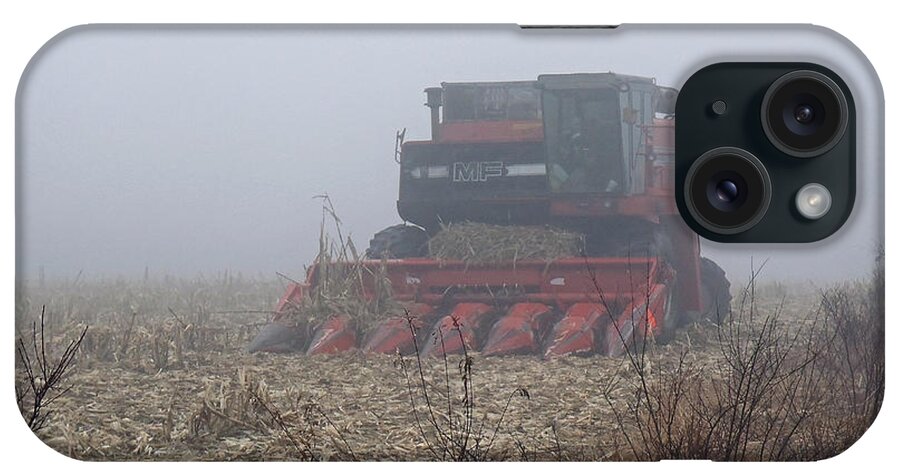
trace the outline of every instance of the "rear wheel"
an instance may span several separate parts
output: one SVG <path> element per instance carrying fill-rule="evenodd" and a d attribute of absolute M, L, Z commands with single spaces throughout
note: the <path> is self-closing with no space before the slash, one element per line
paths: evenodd
<path fill-rule="evenodd" d="M 701 256 L 700 269 L 702 312 L 702 317 L 717 322 L 721 321 L 731 311 L 731 303 L 732 297 L 730 291 L 730 283 L 727 278 L 724 271 L 714 261 Z"/>
<path fill-rule="evenodd" d="M 699 316 L 694 312 L 690 312 L 680 308 L 677 297 L 678 292 L 670 293 L 668 310 L 664 321 L 657 336 L 657 342 L 665 344 L 673 339 L 677 330 L 699 319 L 707 319 L 719 323 L 730 311 L 732 297 L 730 293 L 730 283 L 722 269 L 712 260 L 701 257 L 700 266 L 700 296 L 702 309 Z M 678 288 L 677 281 L 669 284 L 673 290 Z"/>
<path fill-rule="evenodd" d="M 662 316 L 661 323 L 656 338 L 656 342 L 662 344 L 667 344 L 674 338 L 676 331 L 682 324 L 682 319 L 680 305 L 678 301 L 677 282 L 673 279 L 668 286 L 664 315 Z"/>
<path fill-rule="evenodd" d="M 426 256 L 428 236 L 425 230 L 416 226 L 403 224 L 399 224 L 387 228 L 376 233 L 370 241 L 366 254 L 367 258 L 375 259 L 390 258 L 408 258 Z"/>

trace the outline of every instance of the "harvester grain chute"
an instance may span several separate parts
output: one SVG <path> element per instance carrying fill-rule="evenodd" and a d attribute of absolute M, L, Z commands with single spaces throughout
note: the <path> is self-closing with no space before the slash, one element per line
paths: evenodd
<path fill-rule="evenodd" d="M 714 262 L 700 256 L 699 239 L 680 219 L 674 200 L 674 90 L 656 85 L 653 79 L 608 73 L 541 75 L 536 81 L 452 83 L 426 89 L 432 132 L 431 140 L 404 141 L 401 148 L 398 211 L 405 224 L 392 226 L 374 235 L 364 261 L 328 264 L 330 270 L 353 267 L 361 279 L 359 291 L 362 299 L 376 299 L 386 282 L 392 299 L 405 309 L 363 328 L 353 316 L 336 313 L 309 329 L 298 329 L 290 319 L 321 280 L 318 263 L 310 267 L 305 282 L 291 284 L 277 306 L 275 318 L 250 345 L 249 351 L 305 351 L 309 354 L 340 352 L 356 348 L 373 353 L 458 353 L 464 350 L 490 355 L 527 354 L 546 356 L 599 354 L 615 355 L 650 336 L 665 340 L 678 326 L 702 316 L 726 313 L 731 299 L 725 274 Z M 480 260 L 429 253 L 429 242 L 446 227 L 461 223 L 508 226 L 510 230 L 549 227 L 583 236 L 581 248 L 569 256 L 517 256 Z"/>

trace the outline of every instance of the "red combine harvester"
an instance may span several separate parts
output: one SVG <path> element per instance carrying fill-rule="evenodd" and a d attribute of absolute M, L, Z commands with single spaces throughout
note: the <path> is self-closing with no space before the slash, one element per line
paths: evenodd
<path fill-rule="evenodd" d="M 657 86 L 654 79 L 608 73 L 541 75 L 536 81 L 449 83 L 425 90 L 431 114 L 432 139 L 401 143 L 398 212 L 406 224 L 389 227 L 373 236 L 363 265 L 388 277 L 393 299 L 406 303 L 421 332 L 416 343 L 405 315 L 386 319 L 366 335 L 358 335 L 349 316 L 334 315 L 303 339 L 283 320 L 318 282 L 318 265 L 310 268 L 305 283 L 292 284 L 279 302 L 274 319 L 250 345 L 249 351 L 332 353 L 357 348 L 373 353 L 412 353 L 416 345 L 425 354 L 462 352 L 462 346 L 485 355 L 534 354 L 545 356 L 595 354 L 617 355 L 649 334 L 665 339 L 675 328 L 700 316 L 727 313 L 731 298 L 724 272 L 713 262 L 700 256 L 698 236 L 681 221 L 674 199 L 674 89 Z M 548 225 L 584 234 L 584 253 L 570 258 L 485 264 L 427 258 L 427 242 L 444 224 L 464 221 L 506 225 Z M 375 297 L 374 272 L 366 274 L 362 288 L 366 298 Z"/>

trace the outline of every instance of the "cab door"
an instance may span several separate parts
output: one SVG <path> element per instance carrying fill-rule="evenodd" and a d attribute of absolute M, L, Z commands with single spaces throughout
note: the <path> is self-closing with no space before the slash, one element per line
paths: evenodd
<path fill-rule="evenodd" d="M 611 86 L 592 89 L 545 89 L 543 93 L 543 111 L 545 142 L 548 160 L 548 172 L 551 191 L 559 193 L 623 193 L 625 185 L 625 164 L 622 151 L 623 135 L 620 102 L 620 91 Z"/>

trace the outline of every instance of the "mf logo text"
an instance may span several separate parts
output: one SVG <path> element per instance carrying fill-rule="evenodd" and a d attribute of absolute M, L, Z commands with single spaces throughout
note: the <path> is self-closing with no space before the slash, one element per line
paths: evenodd
<path fill-rule="evenodd" d="M 453 182 L 484 182 L 493 177 L 499 177 L 503 175 L 503 162 L 499 161 L 487 161 L 483 162 L 457 162 L 453 164 L 453 171 L 452 178 Z"/>

